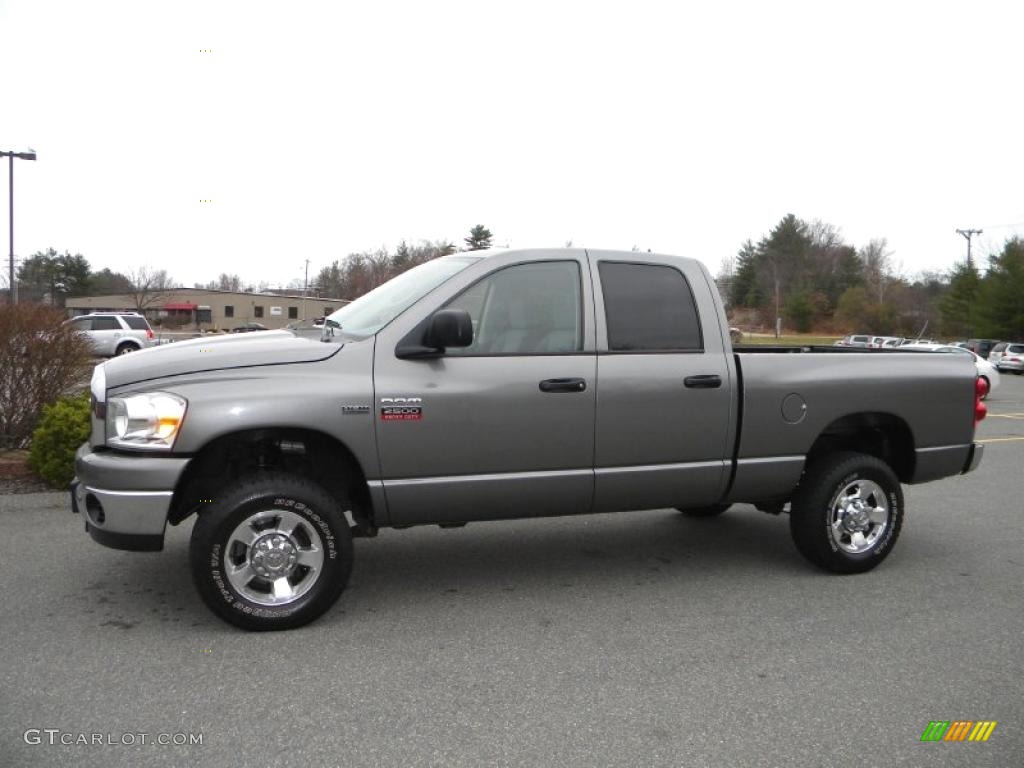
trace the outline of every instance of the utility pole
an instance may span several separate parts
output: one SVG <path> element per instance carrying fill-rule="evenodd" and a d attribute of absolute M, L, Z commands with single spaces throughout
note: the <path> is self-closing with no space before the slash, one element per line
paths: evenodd
<path fill-rule="evenodd" d="M 307 320 L 306 299 L 308 295 L 308 268 L 310 263 L 310 259 L 305 259 L 305 273 L 303 295 L 303 321 Z"/>
<path fill-rule="evenodd" d="M 964 237 L 967 242 L 967 264 L 969 268 L 973 268 L 973 264 L 971 252 L 972 239 L 973 235 L 977 234 L 980 235 L 984 231 L 980 229 L 957 229 L 956 232 Z"/>

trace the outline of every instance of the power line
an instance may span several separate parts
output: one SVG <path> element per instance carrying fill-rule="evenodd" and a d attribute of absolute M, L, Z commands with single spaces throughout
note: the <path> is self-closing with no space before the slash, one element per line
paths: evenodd
<path fill-rule="evenodd" d="M 1024 221 L 1008 224 L 987 225 L 983 229 L 988 229 L 1011 228 L 1024 226 Z"/>

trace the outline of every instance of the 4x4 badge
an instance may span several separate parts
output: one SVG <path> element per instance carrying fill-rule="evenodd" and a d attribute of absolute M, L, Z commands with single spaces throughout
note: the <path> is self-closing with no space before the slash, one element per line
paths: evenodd
<path fill-rule="evenodd" d="M 342 413 L 345 415 L 355 415 L 368 414 L 370 411 L 370 405 L 342 405 Z"/>

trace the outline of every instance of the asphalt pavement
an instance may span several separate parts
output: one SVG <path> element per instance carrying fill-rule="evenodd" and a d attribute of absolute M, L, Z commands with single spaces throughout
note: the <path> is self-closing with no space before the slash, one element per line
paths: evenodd
<path fill-rule="evenodd" d="M 983 464 L 973 474 L 906 489 L 907 516 L 900 540 L 886 563 L 866 575 L 842 577 L 821 573 L 800 559 L 790 542 L 787 521 L 739 505 L 717 519 L 692 520 L 670 510 L 392 531 L 358 542 L 351 585 L 333 610 L 308 628 L 282 633 L 251 635 L 213 618 L 192 589 L 187 567 L 188 526 L 171 530 L 164 553 L 121 553 L 92 544 L 60 493 L 0 497 L 0 643 L 0 766 L 492 766 L 1020 766 L 1024 760 L 1024 615 L 1021 582 L 1024 571 L 1024 377 L 1005 376 L 978 435 L 988 441 Z M 925 727 L 934 720 L 992 720 L 999 723 L 985 743 L 920 742 Z M 202 744 L 155 744 L 192 737 Z"/>

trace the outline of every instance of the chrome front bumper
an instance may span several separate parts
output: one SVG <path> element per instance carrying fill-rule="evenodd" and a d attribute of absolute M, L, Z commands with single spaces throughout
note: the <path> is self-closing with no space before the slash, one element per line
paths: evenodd
<path fill-rule="evenodd" d="M 125 455 L 108 452 L 95 453 L 85 444 L 76 453 L 76 477 L 71 486 L 71 500 L 72 512 L 83 515 L 86 530 L 96 542 L 112 548 L 143 551 L 162 550 L 164 533 L 175 486 L 189 460 L 181 458 Z"/>

